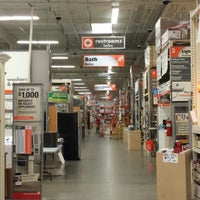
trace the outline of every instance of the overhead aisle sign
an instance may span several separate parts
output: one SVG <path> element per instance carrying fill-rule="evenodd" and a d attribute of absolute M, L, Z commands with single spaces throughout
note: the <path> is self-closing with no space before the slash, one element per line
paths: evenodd
<path fill-rule="evenodd" d="M 123 55 L 84 55 L 83 58 L 83 66 L 86 67 L 106 67 L 110 66 L 117 67 L 124 67 L 125 65 L 125 55 L 121 54 Z"/>
<path fill-rule="evenodd" d="M 104 36 L 94 37 L 90 36 L 92 37 L 82 37 L 82 49 L 125 49 L 125 36 Z"/>
<path fill-rule="evenodd" d="M 116 91 L 116 85 L 114 84 L 95 84 L 94 87 L 94 91 Z"/>

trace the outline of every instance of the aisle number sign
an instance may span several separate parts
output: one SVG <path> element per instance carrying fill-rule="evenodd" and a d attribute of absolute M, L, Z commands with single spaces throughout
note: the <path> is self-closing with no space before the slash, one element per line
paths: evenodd
<path fill-rule="evenodd" d="M 27 121 L 25 120 L 34 121 L 40 121 L 41 111 L 41 85 L 21 84 L 14 84 L 14 120 L 17 121 Z"/>
<path fill-rule="evenodd" d="M 106 67 L 110 66 L 115 67 L 124 67 L 125 65 L 125 55 L 121 54 L 122 55 L 84 55 L 83 58 L 83 66 L 86 67 Z"/>
<path fill-rule="evenodd" d="M 91 37 L 82 37 L 82 49 L 125 49 L 125 36 L 103 36 L 95 37 L 89 36 Z"/>

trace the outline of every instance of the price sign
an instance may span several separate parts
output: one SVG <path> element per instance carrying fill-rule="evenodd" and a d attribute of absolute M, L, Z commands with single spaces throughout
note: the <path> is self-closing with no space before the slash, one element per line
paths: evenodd
<path fill-rule="evenodd" d="M 41 85 L 29 84 L 17 84 L 15 85 L 14 86 L 14 120 L 20 121 L 20 120 L 24 121 L 25 120 L 38 121 L 42 119 L 40 119 L 41 113 L 40 114 L 41 110 Z"/>

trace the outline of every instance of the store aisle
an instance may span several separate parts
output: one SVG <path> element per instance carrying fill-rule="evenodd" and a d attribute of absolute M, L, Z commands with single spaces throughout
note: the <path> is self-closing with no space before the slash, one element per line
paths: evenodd
<path fill-rule="evenodd" d="M 52 182 L 47 178 L 44 179 L 43 188 L 43 199 L 46 200 L 128 200 L 132 199 L 137 200 L 156 200 L 156 180 L 155 159 L 147 155 L 146 152 L 140 151 L 129 151 L 126 144 L 120 139 L 99 138 L 94 132 L 89 134 L 87 138 L 83 139 L 82 148 L 82 159 L 79 161 L 67 161 L 65 168 L 65 175 L 53 177 Z"/>

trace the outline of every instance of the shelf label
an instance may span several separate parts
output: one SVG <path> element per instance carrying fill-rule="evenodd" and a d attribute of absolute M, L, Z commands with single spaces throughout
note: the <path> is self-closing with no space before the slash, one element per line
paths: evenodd
<path fill-rule="evenodd" d="M 168 163 L 178 163 L 178 154 L 176 153 L 170 152 L 167 152 L 163 153 L 163 162 Z"/>

